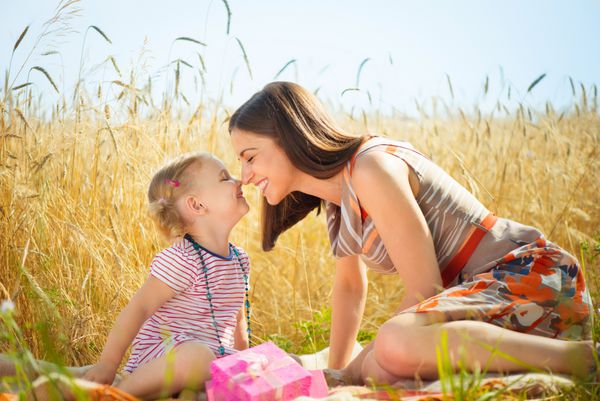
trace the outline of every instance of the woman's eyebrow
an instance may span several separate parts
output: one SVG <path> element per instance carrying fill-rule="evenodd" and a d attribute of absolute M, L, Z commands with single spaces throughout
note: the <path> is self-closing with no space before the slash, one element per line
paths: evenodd
<path fill-rule="evenodd" d="M 252 150 L 256 150 L 258 148 L 252 147 L 248 148 L 247 148 L 241 151 L 239 155 L 241 156 L 239 157 L 243 157 L 245 152 Z"/>

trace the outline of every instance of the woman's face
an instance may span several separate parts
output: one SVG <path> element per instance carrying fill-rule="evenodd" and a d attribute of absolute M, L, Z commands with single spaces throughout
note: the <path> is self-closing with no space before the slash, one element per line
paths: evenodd
<path fill-rule="evenodd" d="M 287 195 L 293 191 L 292 186 L 296 170 L 281 147 L 276 144 L 274 140 L 266 136 L 234 128 L 231 132 L 231 139 L 234 150 L 241 163 L 241 179 L 243 184 L 253 184 L 257 186 L 270 205 L 276 205 Z"/>

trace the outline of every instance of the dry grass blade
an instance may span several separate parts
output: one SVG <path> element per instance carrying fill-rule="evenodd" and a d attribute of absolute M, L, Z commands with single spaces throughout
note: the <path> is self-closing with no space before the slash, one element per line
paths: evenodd
<path fill-rule="evenodd" d="M 206 46 L 206 44 L 198 40 L 194 39 L 190 37 L 179 37 L 174 40 L 175 41 L 187 41 L 192 42 L 199 45 Z"/>
<path fill-rule="evenodd" d="M 13 48 L 13 54 L 15 51 L 18 47 L 25 36 L 29 28 L 29 24 L 23 31 L 20 35 L 15 44 Z"/>
<path fill-rule="evenodd" d="M 173 60 L 170 64 L 182 64 L 190 68 L 193 68 L 193 66 L 189 63 L 182 59 L 175 59 L 177 60 Z"/>
<path fill-rule="evenodd" d="M 27 128 L 31 129 L 31 127 L 25 117 L 21 110 L 18 108 L 16 108 L 14 109 L 17 114 L 24 123 L 25 124 Z"/>
<path fill-rule="evenodd" d="M 114 80 L 110 82 L 112 83 L 122 87 L 130 90 L 134 90 L 136 88 L 134 88 L 130 85 L 123 82 L 119 80 Z"/>
<path fill-rule="evenodd" d="M 180 66 L 181 64 L 179 60 L 176 61 L 175 80 L 175 96 L 177 97 L 179 91 L 180 75 Z"/>
<path fill-rule="evenodd" d="M 197 53 L 200 63 L 200 65 L 202 69 L 203 72 L 205 72 L 207 71 L 206 66 L 204 60 L 204 58 L 198 53 Z"/>
<path fill-rule="evenodd" d="M 485 82 L 484 85 L 484 94 L 485 96 L 488 92 L 489 86 L 489 76 L 486 76 Z"/>
<path fill-rule="evenodd" d="M 451 80 L 448 74 L 446 74 L 447 81 L 451 96 L 452 99 L 454 99 L 454 94 L 453 87 L 451 81 Z"/>
<path fill-rule="evenodd" d="M 572 77 L 569 76 L 569 81 L 572 92 L 572 95 L 575 96 L 576 94 L 575 86 L 573 81 Z"/>
<path fill-rule="evenodd" d="M 29 82 L 22 84 L 12 88 L 13 91 L 15 91 L 28 86 L 32 85 L 32 82 Z"/>
<path fill-rule="evenodd" d="M 232 13 L 229 5 L 227 1 L 228 0 L 222 0 L 226 8 L 227 14 L 227 24 L 226 33 L 229 34 L 230 30 L 230 25 Z"/>
<path fill-rule="evenodd" d="M 121 72 L 119 67 L 118 66 L 114 57 L 114 56 L 110 55 L 112 56 L 107 57 L 109 58 L 107 59 L 111 61 L 111 63 L 118 74 L 120 76 L 121 76 Z"/>
<path fill-rule="evenodd" d="M 56 9 L 56 14 L 60 14 L 59 13 L 67 8 L 72 5 L 79 2 L 79 0 L 70 0 L 63 3 L 62 0 L 59 4 Z"/>
<path fill-rule="evenodd" d="M 544 73 L 534 80 L 530 85 L 527 90 L 527 93 L 531 92 L 531 91 L 546 75 L 546 73 Z"/>
<path fill-rule="evenodd" d="M 360 91 L 360 89 L 358 88 L 348 88 L 344 89 L 341 93 L 341 97 L 342 96 L 347 92 L 354 91 Z"/>
<path fill-rule="evenodd" d="M 587 100 L 587 95 L 585 87 L 583 83 L 581 82 L 580 81 L 581 93 L 582 91 L 581 99 L 581 103 L 584 110 L 587 110 L 588 101 Z"/>
<path fill-rule="evenodd" d="M 59 91 L 57 86 L 52 78 L 48 72 L 42 67 L 38 66 L 35 66 L 30 69 L 31 70 L 36 70 L 42 73 L 48 80 L 56 91 L 58 94 L 59 92 Z"/>
<path fill-rule="evenodd" d="M 98 32 L 108 43 L 112 44 L 112 42 L 106 34 L 98 27 L 94 25 L 90 25 L 89 28 L 91 28 Z"/>
<path fill-rule="evenodd" d="M 242 51 L 245 64 L 249 73 L 251 80 L 253 80 L 253 76 L 252 72 L 248 58 L 246 51 L 240 39 L 236 37 L 237 38 L 235 38 L 238 44 Z"/>
<path fill-rule="evenodd" d="M 289 66 L 294 63 L 296 63 L 296 59 L 291 59 L 276 73 L 273 79 L 273 80 L 277 80 L 277 79 L 285 69 Z"/>
<path fill-rule="evenodd" d="M 357 72 L 355 85 L 358 89 L 359 86 L 359 82 L 361 73 L 363 68 L 368 61 L 370 61 L 370 58 L 365 58 L 360 64 Z"/>
<path fill-rule="evenodd" d="M 593 149 L 590 153 L 587 161 L 576 183 L 573 187 L 569 195 L 568 199 L 550 231 L 549 236 L 551 238 L 559 224 L 563 219 L 571 204 L 575 196 L 578 192 L 584 179 L 589 176 L 590 167 L 596 159 L 597 149 Z"/>

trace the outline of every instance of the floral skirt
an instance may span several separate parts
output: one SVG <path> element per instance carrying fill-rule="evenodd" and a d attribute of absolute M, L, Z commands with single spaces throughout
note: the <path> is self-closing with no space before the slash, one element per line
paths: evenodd
<path fill-rule="evenodd" d="M 417 304 L 401 313 L 414 312 L 420 313 L 439 312 L 444 314 L 446 321 L 465 320 L 480 320 L 515 331 L 553 338 L 568 340 L 591 340 L 591 322 L 592 302 L 585 283 L 583 272 L 576 258 L 555 244 L 540 238 L 535 241 L 517 248 L 495 262 L 491 270 L 469 277 L 465 277 L 463 282 Z"/>

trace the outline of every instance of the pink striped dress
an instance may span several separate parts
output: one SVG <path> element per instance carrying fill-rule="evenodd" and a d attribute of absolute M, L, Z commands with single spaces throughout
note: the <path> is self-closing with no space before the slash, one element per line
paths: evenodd
<path fill-rule="evenodd" d="M 218 340 L 211 315 L 209 302 L 207 298 L 206 280 L 202 268 L 200 256 L 189 241 L 185 240 L 164 250 L 155 256 L 150 267 L 150 275 L 162 281 L 178 293 L 158 309 L 143 325 L 133 341 L 130 357 L 124 368 L 125 372 L 131 372 L 140 366 L 163 355 L 169 350 L 181 344 L 192 341 L 206 344 L 218 356 Z M 200 250 L 208 271 L 208 283 L 212 297 L 212 302 L 222 344 L 225 349 L 225 356 L 234 352 L 234 331 L 237 323 L 236 316 L 243 306 L 245 294 L 243 271 L 249 273 L 249 257 L 243 249 L 235 247 L 239 254 L 239 260 L 232 251 L 227 257 L 214 254 L 204 248 Z"/>

